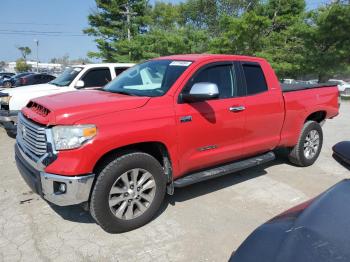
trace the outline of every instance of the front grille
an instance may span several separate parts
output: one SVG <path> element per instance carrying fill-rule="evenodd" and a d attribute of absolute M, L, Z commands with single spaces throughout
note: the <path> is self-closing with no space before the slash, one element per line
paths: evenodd
<path fill-rule="evenodd" d="M 344 91 L 344 93 L 346 96 L 350 96 L 350 88 L 346 88 Z"/>
<path fill-rule="evenodd" d="M 17 140 L 20 145 L 24 150 L 24 151 L 28 152 L 37 157 L 43 156 L 47 151 L 47 149 L 45 127 L 39 125 L 28 119 L 20 113 L 18 117 L 17 132 Z"/>

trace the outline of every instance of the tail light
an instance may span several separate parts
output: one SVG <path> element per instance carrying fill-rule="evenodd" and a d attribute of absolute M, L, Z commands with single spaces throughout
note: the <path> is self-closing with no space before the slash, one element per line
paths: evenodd
<path fill-rule="evenodd" d="M 22 77 L 21 79 L 20 77 L 20 83 L 21 85 L 25 85 L 27 83 L 27 79 Z"/>

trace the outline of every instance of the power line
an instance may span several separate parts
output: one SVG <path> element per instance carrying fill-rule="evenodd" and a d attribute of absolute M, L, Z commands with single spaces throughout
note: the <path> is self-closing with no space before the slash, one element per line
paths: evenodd
<path fill-rule="evenodd" d="M 61 31 L 44 31 L 28 30 L 12 30 L 4 29 L 0 29 L 0 32 L 4 32 L 17 33 L 37 33 L 42 34 L 40 33 L 47 34 L 68 34 L 66 33 L 71 34 L 79 34 L 76 32 L 71 32 L 65 31 L 67 32 Z"/>
<path fill-rule="evenodd" d="M 0 32 L 0 35 L 12 35 L 29 36 L 40 36 L 57 37 L 89 37 L 88 35 L 82 34 L 54 34 L 36 33 L 27 33 L 9 32 Z"/>
<path fill-rule="evenodd" d="M 0 22 L 0 25 L 29 25 L 46 26 L 64 26 L 64 24 L 56 24 L 42 23 L 26 22 Z"/>

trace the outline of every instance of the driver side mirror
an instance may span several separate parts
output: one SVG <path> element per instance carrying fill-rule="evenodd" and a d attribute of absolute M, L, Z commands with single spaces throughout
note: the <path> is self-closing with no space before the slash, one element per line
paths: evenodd
<path fill-rule="evenodd" d="M 78 80 L 75 85 L 75 88 L 79 89 L 84 87 L 85 85 L 84 81 L 82 80 Z"/>
<path fill-rule="evenodd" d="M 219 97 L 219 92 L 218 87 L 215 83 L 203 82 L 198 82 L 200 83 L 195 83 L 187 94 L 182 94 L 182 98 L 184 102 L 190 102 L 188 103 L 195 102 L 200 102 L 202 101 L 214 99 Z"/>

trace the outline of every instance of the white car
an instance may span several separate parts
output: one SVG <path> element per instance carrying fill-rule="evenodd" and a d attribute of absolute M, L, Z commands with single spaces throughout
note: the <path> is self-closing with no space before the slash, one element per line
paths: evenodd
<path fill-rule="evenodd" d="M 76 65 L 71 67 L 67 67 L 62 74 L 50 82 L 45 84 L 31 85 L 1 90 L 0 95 L 0 122 L 11 135 L 15 134 L 16 130 L 17 114 L 31 99 L 52 94 L 74 91 L 78 89 L 85 89 L 102 87 L 122 72 L 135 64 L 130 63 L 105 63 L 103 64 L 98 64 Z"/>
<path fill-rule="evenodd" d="M 343 97 L 350 97 L 350 83 L 343 81 L 345 80 L 334 79 L 330 79 L 329 82 L 337 84 L 340 94 Z"/>

